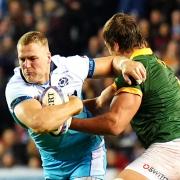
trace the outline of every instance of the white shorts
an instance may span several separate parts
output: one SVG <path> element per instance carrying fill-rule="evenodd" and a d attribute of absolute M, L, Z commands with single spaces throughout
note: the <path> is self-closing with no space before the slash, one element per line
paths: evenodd
<path fill-rule="evenodd" d="M 147 177 L 147 179 L 152 180 L 180 180 L 180 139 L 177 139 L 172 141 L 164 143 L 155 143 L 150 146 L 141 156 L 127 166 L 126 169 L 130 169 L 135 171 Z"/>

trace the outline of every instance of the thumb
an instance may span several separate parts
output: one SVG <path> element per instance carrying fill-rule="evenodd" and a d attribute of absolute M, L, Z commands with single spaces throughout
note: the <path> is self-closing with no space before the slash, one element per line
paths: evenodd
<path fill-rule="evenodd" d="M 129 77 L 125 74 L 123 74 L 123 77 L 126 82 L 130 85 L 132 84 L 132 83 Z"/>

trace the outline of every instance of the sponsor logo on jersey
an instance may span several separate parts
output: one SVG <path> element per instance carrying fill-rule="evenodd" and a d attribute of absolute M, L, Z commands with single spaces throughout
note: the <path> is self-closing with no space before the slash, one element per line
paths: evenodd
<path fill-rule="evenodd" d="M 157 179 L 164 180 L 168 180 L 167 176 L 166 178 L 165 175 L 160 172 L 156 169 L 148 164 L 144 164 L 143 166 L 143 170 L 144 169 L 150 172 L 151 173 L 152 173 L 157 177 L 159 178 Z"/>
<path fill-rule="evenodd" d="M 69 84 L 69 81 L 67 77 L 64 77 L 60 78 L 60 79 L 58 83 L 59 87 L 63 87 Z"/>

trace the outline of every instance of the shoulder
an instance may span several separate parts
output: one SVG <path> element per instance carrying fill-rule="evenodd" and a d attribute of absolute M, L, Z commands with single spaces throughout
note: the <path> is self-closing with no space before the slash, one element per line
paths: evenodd
<path fill-rule="evenodd" d="M 157 59 L 159 59 L 153 54 L 149 54 L 151 55 L 141 55 L 137 56 L 134 58 L 132 59 L 135 61 L 141 62 L 144 66 L 146 68 L 147 68 L 152 65 L 154 65 L 154 63 L 157 63 Z"/>
<path fill-rule="evenodd" d="M 66 70 L 70 71 L 71 72 L 80 73 L 80 69 L 84 70 L 86 72 L 89 68 L 89 61 L 90 59 L 86 56 L 81 56 L 77 55 L 65 57 L 59 55 L 56 55 L 52 56 L 52 62 L 56 65 L 58 69 L 61 69 L 61 71 Z"/>
<path fill-rule="evenodd" d="M 21 76 L 20 72 L 20 68 L 18 67 L 17 66 L 14 70 L 14 75 L 12 76 L 7 84 L 7 88 L 13 88 L 15 85 L 15 87 L 20 85 L 21 83 L 21 85 L 24 84 L 25 86 L 25 83 Z"/>
<path fill-rule="evenodd" d="M 31 84 L 26 83 L 22 78 L 20 72 L 20 68 L 15 68 L 14 73 L 14 74 L 11 78 L 7 84 L 5 92 L 5 94 L 8 105 L 10 105 L 11 102 L 15 99 L 19 97 L 26 96 L 33 97 L 34 90 L 34 86 Z"/>
<path fill-rule="evenodd" d="M 77 62 L 78 61 L 83 61 L 81 62 L 89 61 L 89 58 L 86 56 L 81 56 L 77 55 L 71 56 L 66 57 L 58 55 L 55 55 L 51 57 L 53 63 L 57 66 L 64 64 L 65 65 L 69 63 L 73 63 L 72 64 Z"/>

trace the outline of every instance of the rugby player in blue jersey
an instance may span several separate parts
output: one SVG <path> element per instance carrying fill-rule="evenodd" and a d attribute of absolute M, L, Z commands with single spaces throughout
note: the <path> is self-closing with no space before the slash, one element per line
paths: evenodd
<path fill-rule="evenodd" d="M 140 63 L 135 63 L 123 58 L 112 56 L 93 59 L 79 56 L 63 57 L 59 55 L 52 56 L 49 50 L 48 41 L 44 34 L 36 31 L 25 33 L 19 40 L 17 46 L 18 57 L 20 66 L 15 68 L 13 76 L 8 83 L 6 89 L 6 97 L 9 109 L 16 122 L 20 124 L 22 127 L 26 128 L 34 141 L 40 153 L 44 172 L 44 176 L 46 180 L 63 180 L 70 179 L 74 180 L 97 179 L 103 179 L 105 174 L 106 164 L 106 156 L 103 137 L 101 136 L 84 133 L 72 130 L 68 130 L 66 133 L 53 136 L 50 132 L 62 125 L 66 119 L 72 116 L 77 115 L 78 118 L 86 118 L 90 116 L 86 108 L 84 108 L 81 99 L 82 87 L 83 83 L 86 78 L 93 78 L 109 76 L 113 75 L 113 71 L 123 71 L 127 81 L 129 80 L 126 75 L 131 75 L 137 80 L 145 78 L 145 71 L 144 66 Z M 61 90 L 64 94 L 73 95 L 75 91 L 77 96 L 71 96 L 69 102 L 60 105 L 48 106 L 43 107 L 38 99 L 46 88 L 50 86 L 54 86 Z"/>

